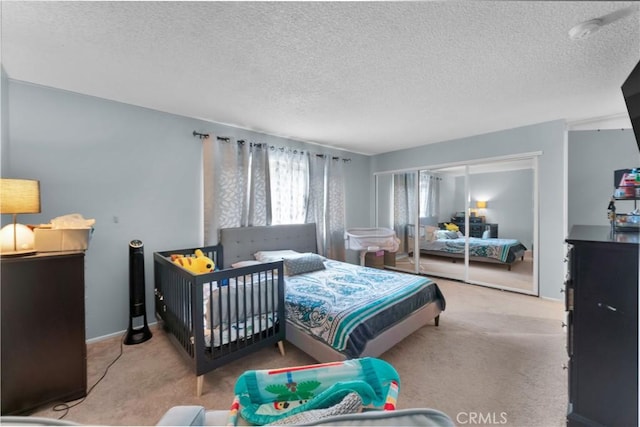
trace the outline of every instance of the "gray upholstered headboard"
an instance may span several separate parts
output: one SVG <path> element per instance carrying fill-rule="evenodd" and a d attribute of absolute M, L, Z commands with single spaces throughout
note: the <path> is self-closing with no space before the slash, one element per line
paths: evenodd
<path fill-rule="evenodd" d="M 315 223 L 307 224 L 243 227 L 220 229 L 220 237 L 219 241 L 223 247 L 224 268 L 228 267 L 234 262 L 254 259 L 254 253 L 261 250 L 278 250 L 289 249 L 301 252 L 317 252 L 316 227 Z"/>

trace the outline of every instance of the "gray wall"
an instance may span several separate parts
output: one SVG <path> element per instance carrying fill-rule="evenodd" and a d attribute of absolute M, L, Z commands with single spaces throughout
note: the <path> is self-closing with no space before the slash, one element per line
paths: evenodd
<path fill-rule="evenodd" d="M 193 130 L 269 143 L 279 146 L 306 147 L 312 151 L 352 158 L 346 169 L 346 196 L 347 226 L 363 226 L 362 218 L 369 218 L 370 195 L 361 189 L 370 187 L 370 157 L 322 147 L 106 100 L 16 81 L 8 79 L 8 111 L 2 110 L 3 125 L 7 119 L 9 126 L 7 141 L 2 142 L 3 175 L 37 179 L 41 181 L 42 214 L 36 215 L 21 215 L 18 220 L 23 223 L 44 223 L 57 216 L 75 212 L 96 220 L 95 232 L 86 255 L 86 326 L 88 339 L 115 333 L 126 329 L 128 321 L 128 243 L 133 239 L 143 240 L 145 247 L 146 300 L 149 319 L 153 322 L 153 272 L 152 255 L 154 251 L 201 246 L 203 239 L 201 153 L 201 141 L 191 135 Z"/>
<path fill-rule="evenodd" d="M 393 198 L 394 180 L 392 174 L 387 174 L 385 175 L 381 175 L 377 177 L 378 216 L 377 225 L 375 222 L 372 226 L 385 227 L 390 229 L 394 229 L 393 206 Z M 373 200 L 374 204 L 377 200 Z"/>
<path fill-rule="evenodd" d="M 470 191 L 472 208 L 476 200 L 483 199 L 487 200 L 487 207 L 477 214 L 485 216 L 486 223 L 498 223 L 498 238 L 516 239 L 523 243 L 528 249 L 532 249 L 533 240 L 534 212 L 534 202 L 533 198 L 534 180 L 533 170 L 529 169 L 486 173 L 478 173 L 470 175 Z M 455 207 L 451 214 L 457 211 L 466 211 L 464 184 L 465 178 L 461 176 L 456 178 Z"/>
<path fill-rule="evenodd" d="M 92 338 L 125 330 L 128 318 L 128 242 L 137 237 L 145 242 L 147 309 L 153 321 L 153 273 L 151 256 L 154 251 L 197 246 L 202 242 L 201 186 L 201 144 L 191 134 L 192 130 L 253 140 L 281 146 L 300 147 L 350 158 L 346 172 L 346 228 L 374 226 L 373 172 L 449 163 L 533 151 L 543 151 L 540 161 L 540 294 L 557 299 L 563 278 L 564 236 L 562 220 L 563 204 L 564 122 L 557 121 L 436 144 L 369 157 L 327 148 L 96 98 L 10 80 L 2 70 L 0 92 L 2 147 L 2 176 L 41 179 L 42 214 L 19 216 L 22 223 L 41 223 L 59 215 L 76 212 L 97 220 L 96 230 L 86 257 L 86 291 L 87 337 Z M 613 170 L 640 165 L 640 157 L 631 131 L 573 131 L 568 134 L 569 147 L 568 192 L 569 224 L 606 224 L 606 205 L 613 188 Z M 349 262 L 358 263 L 357 255 L 348 250 Z"/>
<path fill-rule="evenodd" d="M 372 167 L 377 172 L 458 162 L 537 151 L 543 152 L 539 159 L 539 182 L 540 194 L 539 217 L 540 221 L 539 236 L 539 287 L 541 296 L 556 299 L 562 299 L 560 291 L 564 278 L 565 235 L 563 214 L 564 210 L 565 190 L 563 183 L 565 164 L 565 141 L 566 133 L 564 121 L 559 120 L 550 122 L 460 139 L 382 154 L 374 157 Z"/>
<path fill-rule="evenodd" d="M 8 151 L 9 143 L 8 102 L 9 98 L 8 93 L 8 78 L 3 67 L 0 65 L 0 137 L 1 141 L 0 162 L 0 172 L 8 169 Z"/>
<path fill-rule="evenodd" d="M 438 222 L 449 222 L 456 211 L 455 197 L 451 196 L 456 194 L 456 177 L 453 176 L 441 175 L 439 205 L 439 213 Z M 464 185 L 462 190 L 464 194 Z"/>
<path fill-rule="evenodd" d="M 625 130 L 575 131 L 570 131 L 568 137 L 568 221 L 569 227 L 579 224 L 586 225 L 608 225 L 607 214 L 608 203 L 614 191 L 614 170 L 640 167 L 640 154 L 635 138 L 631 129 Z M 626 212 L 633 209 L 633 202 L 625 201 L 616 201 L 617 212 Z"/>

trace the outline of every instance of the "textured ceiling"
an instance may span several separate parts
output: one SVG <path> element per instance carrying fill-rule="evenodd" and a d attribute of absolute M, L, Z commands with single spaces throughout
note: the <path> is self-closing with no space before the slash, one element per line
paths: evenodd
<path fill-rule="evenodd" d="M 26 2 L 1 1 L 1 50 L 3 67 L 10 78 L 58 88 L 160 110 L 367 154 L 373 154 L 557 119 L 578 122 L 627 114 L 619 87 L 640 57 L 640 11 L 609 24 L 585 40 L 570 40 L 568 32 L 573 25 L 631 6 L 633 2 L 474 1 L 376 2 Z"/>

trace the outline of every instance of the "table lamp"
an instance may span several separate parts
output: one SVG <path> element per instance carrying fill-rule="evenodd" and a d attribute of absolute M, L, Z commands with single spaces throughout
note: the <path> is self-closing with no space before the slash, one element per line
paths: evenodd
<path fill-rule="evenodd" d="M 8 246 L 2 241 L 2 255 L 22 255 L 35 252 L 32 245 L 33 239 L 33 232 L 25 226 L 21 224 L 17 224 L 17 214 L 36 213 L 40 213 L 40 198 L 39 181 L 35 180 L 15 179 L 8 179 L 2 178 L 0 181 L 0 214 L 13 214 L 13 223 L 5 226 L 0 232 L 3 238 L 8 235 L 12 235 L 13 241 L 11 246 L 13 250 L 5 251 L 4 249 Z M 24 242 L 19 244 L 19 240 L 27 239 L 31 237 L 31 244 L 25 243 Z M 20 239 L 17 233 L 21 234 Z"/>

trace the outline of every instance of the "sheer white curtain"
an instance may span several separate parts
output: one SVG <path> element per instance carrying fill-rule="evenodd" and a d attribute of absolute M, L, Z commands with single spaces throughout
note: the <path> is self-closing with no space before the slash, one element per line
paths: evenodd
<path fill-rule="evenodd" d="M 306 223 L 316 223 L 316 227 L 318 248 L 318 253 L 325 256 L 326 252 L 326 236 L 324 224 L 325 222 L 325 200 L 326 195 L 325 186 L 326 160 L 324 156 L 317 156 L 309 153 L 309 188 L 308 203 L 306 215 Z"/>
<path fill-rule="evenodd" d="M 430 218 L 430 222 L 435 218 L 436 223 L 439 213 L 439 202 L 440 184 L 441 178 L 426 171 L 420 171 L 420 218 Z"/>
<path fill-rule="evenodd" d="M 249 182 L 247 200 L 248 212 L 245 224 L 242 226 L 258 226 L 269 225 L 271 222 L 271 192 L 269 184 L 270 180 L 269 159 L 269 150 L 266 144 L 251 144 L 249 148 L 250 149 Z"/>
<path fill-rule="evenodd" d="M 344 239 L 345 221 L 344 160 L 324 155 L 309 155 L 309 200 L 306 217 L 308 223 L 315 222 L 317 229 L 318 253 L 329 258 L 344 261 L 345 257 Z"/>
<path fill-rule="evenodd" d="M 410 233 L 414 235 L 415 231 L 414 223 L 415 219 L 415 173 L 394 173 L 393 190 L 394 224 L 394 228 L 396 235 L 401 241 L 401 248 L 403 252 L 408 252 L 411 248 L 407 248 L 407 239 Z"/>
<path fill-rule="evenodd" d="M 269 158 L 269 162 L 271 205 L 271 224 L 301 224 L 305 222 L 305 216 L 307 209 L 307 204 L 309 188 L 309 172 L 308 157 L 303 151 L 287 149 L 273 149 Z"/>
<path fill-rule="evenodd" d="M 408 235 L 416 236 L 419 231 L 420 237 L 424 237 L 419 227 L 416 227 L 415 220 L 415 216 L 416 196 L 419 196 L 419 213 L 420 225 L 436 225 L 438 220 L 439 210 L 440 178 L 426 171 L 419 171 L 419 179 L 418 194 L 416 194 L 415 180 L 417 175 L 415 172 L 399 173 L 394 174 L 394 228 L 398 237 L 402 240 L 401 247 L 406 251 L 410 251 L 414 248 L 408 248 L 406 244 Z"/>
<path fill-rule="evenodd" d="M 283 224 L 316 223 L 317 227 L 319 254 L 338 260 L 345 260 L 344 238 L 345 220 L 344 164 L 342 159 L 306 153 L 295 149 L 267 147 L 259 144 L 239 143 L 232 139 L 221 141 L 211 137 L 203 141 L 204 242 L 208 245 L 217 243 L 219 228 Z"/>
<path fill-rule="evenodd" d="M 259 145 L 242 142 L 236 142 L 233 138 L 223 141 L 219 141 L 212 137 L 203 140 L 204 240 L 205 245 L 216 244 L 218 239 L 217 231 L 221 228 L 257 225 L 264 225 L 268 224 L 269 204 L 269 188 L 267 184 L 269 180 L 268 157 L 268 152 Z"/>
<path fill-rule="evenodd" d="M 327 249 L 325 256 L 336 260 L 345 261 L 345 245 L 344 241 L 345 223 L 345 189 L 344 161 L 339 158 L 333 158 L 327 161 L 327 189 L 328 189 L 326 222 L 327 238 L 325 245 Z"/>

